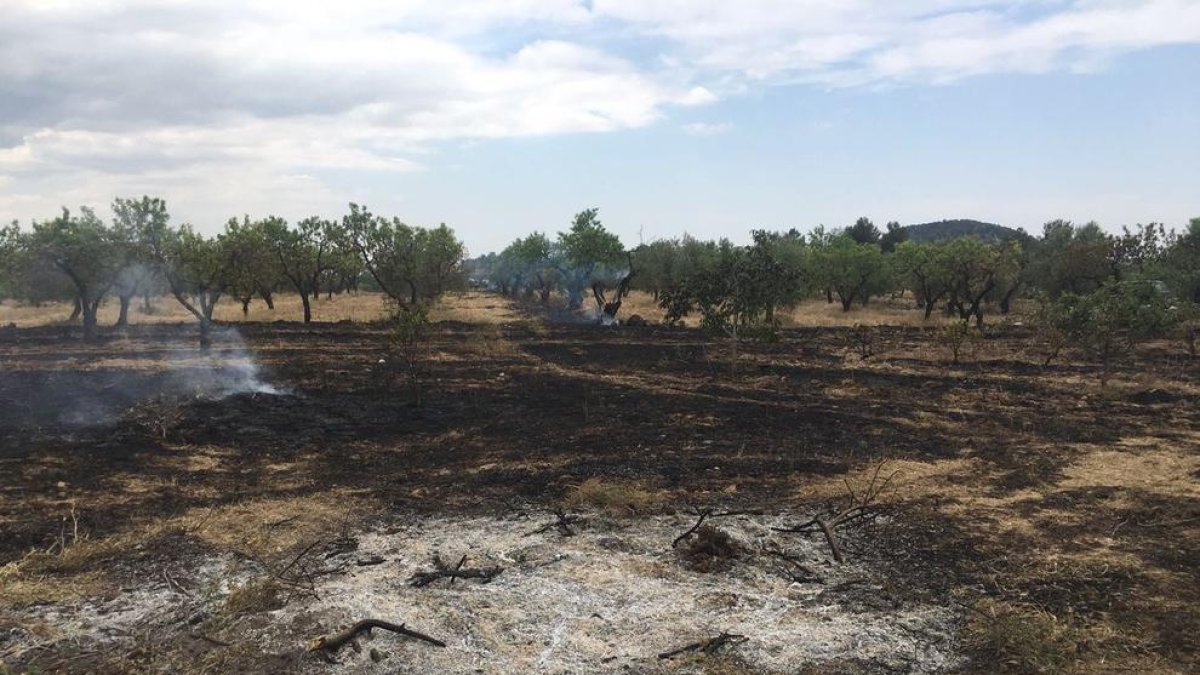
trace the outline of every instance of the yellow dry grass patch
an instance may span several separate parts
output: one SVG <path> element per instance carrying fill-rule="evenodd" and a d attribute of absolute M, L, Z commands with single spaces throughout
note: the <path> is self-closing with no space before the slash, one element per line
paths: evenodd
<path fill-rule="evenodd" d="M 211 509 L 194 508 L 172 522 L 192 535 L 218 550 L 231 551 L 260 560 L 270 560 L 320 538 L 334 536 L 343 526 L 356 520 L 364 511 L 364 504 L 356 496 L 340 492 L 331 492 L 302 497 L 250 500 Z"/>
<path fill-rule="evenodd" d="M 1200 455 L 1188 454 L 1178 450 L 1163 448 L 1158 449 L 1138 448 L 1127 451 L 1113 450 L 1100 450 L 1089 453 L 1063 470 L 1065 479 L 1057 486 L 1064 489 L 1098 486 L 1108 486 L 1137 488 L 1165 495 L 1200 497 L 1200 485 L 1193 476 L 1200 468 Z"/>
<path fill-rule="evenodd" d="M 662 493 L 649 490 L 642 483 L 634 481 L 606 480 L 593 477 L 570 490 L 564 499 L 564 503 L 568 508 L 582 509 L 587 508 L 596 509 L 614 516 L 627 516 L 639 514 L 646 514 L 663 503 L 664 497 Z"/>
<path fill-rule="evenodd" d="M 453 321 L 474 324 L 499 324 L 523 322 L 527 319 L 514 301 L 498 294 L 476 291 L 446 294 L 432 307 L 429 317 L 431 321 Z"/>
<path fill-rule="evenodd" d="M 325 322 L 344 321 L 367 322 L 382 319 L 387 313 L 389 307 L 384 294 L 372 292 L 361 292 L 353 294 L 344 293 L 327 300 L 325 295 L 311 301 L 313 320 Z M 234 323 L 245 322 L 300 321 L 303 317 L 302 305 L 299 295 L 292 293 L 281 293 L 274 296 L 275 310 L 270 310 L 258 297 L 251 303 L 248 315 L 242 315 L 240 302 L 226 296 L 218 304 L 214 312 L 214 320 Z M 67 302 L 50 302 L 37 307 L 5 300 L 0 305 L 0 325 L 15 324 L 19 327 L 26 327 L 66 323 L 73 306 Z M 173 296 L 163 296 L 153 299 L 153 313 L 143 313 L 140 301 L 131 307 L 128 322 L 132 325 L 195 322 L 194 318 Z M 119 304 L 115 298 L 108 298 L 97 313 L 100 325 L 113 325 L 119 313 Z"/>

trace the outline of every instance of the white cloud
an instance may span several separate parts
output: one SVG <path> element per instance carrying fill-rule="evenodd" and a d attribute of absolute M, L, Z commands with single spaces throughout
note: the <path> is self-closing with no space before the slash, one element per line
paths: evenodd
<path fill-rule="evenodd" d="M 1200 0 L 914 0 L 882 3 L 870 0 L 454 0 L 3 0 L 0 17 L 0 218 L 41 216 L 82 199 L 105 203 L 116 195 L 159 190 L 175 204 L 195 204 L 194 217 L 220 223 L 227 209 L 246 210 L 239 200 L 316 204 L 335 195 L 321 180 L 332 171 L 390 172 L 420 169 L 417 160 L 437 142 L 610 131 L 647 126 L 670 115 L 673 107 L 701 106 L 763 86 L 803 82 L 835 87 L 949 82 L 984 73 L 1094 70 L 1121 53 L 1160 45 L 1200 42 Z M 728 125 L 699 123 L 682 126 L 687 133 L 718 134 Z M 621 53 L 631 35 L 648 48 Z"/>

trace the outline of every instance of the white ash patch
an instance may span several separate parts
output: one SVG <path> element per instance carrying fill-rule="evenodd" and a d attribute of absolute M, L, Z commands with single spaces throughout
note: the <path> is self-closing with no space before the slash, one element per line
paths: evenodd
<path fill-rule="evenodd" d="M 138 585 L 124 585 L 103 596 L 83 599 L 73 603 L 40 605 L 9 613 L 8 618 L 17 626 L 26 623 L 49 627 L 49 634 L 35 637 L 22 631 L 14 631 L 7 637 L 0 632 L 0 656 L 15 659 L 27 651 L 60 642 L 83 644 L 127 644 L 143 638 L 148 630 L 186 623 L 189 616 L 214 599 L 228 593 L 231 581 L 247 574 L 246 564 L 229 555 L 204 557 L 173 568 L 140 569 L 131 577 L 142 580 Z"/>
<path fill-rule="evenodd" d="M 778 560 L 761 554 L 745 555 L 727 571 L 704 573 L 687 568 L 669 544 L 695 521 L 689 516 L 667 516 L 619 521 L 590 516 L 573 537 L 561 537 L 556 529 L 529 535 L 552 517 L 529 519 L 439 518 L 383 525 L 357 535 L 358 549 L 335 556 L 328 563 L 346 562 L 345 573 L 319 577 L 316 597 L 295 597 L 287 606 L 238 625 L 221 639 L 252 644 L 263 653 L 299 653 L 308 639 L 333 635 L 360 619 L 373 618 L 398 623 L 447 642 L 445 650 L 379 630 L 338 651 L 335 666 L 312 657 L 303 660 L 302 672 L 570 673 L 647 672 L 664 667 L 657 654 L 725 632 L 747 635 L 750 640 L 731 649 L 746 666 L 758 672 L 793 672 L 803 665 L 836 661 L 907 672 L 940 672 L 961 663 L 953 648 L 957 613 L 944 606 L 901 604 L 899 609 L 861 602 L 864 595 L 881 594 L 887 583 L 879 573 L 853 561 L 834 566 L 821 540 L 771 532 L 775 519 L 750 515 L 711 521 L 754 552 L 768 539 L 783 544 L 822 576 L 825 583 L 795 584 L 779 571 Z M 180 618 L 172 608 L 183 601 L 180 592 L 150 578 L 147 585 L 100 609 L 85 607 L 34 608 L 38 616 L 66 633 L 102 641 L 123 639 L 97 630 L 102 623 L 128 634 Z M 187 575 L 193 594 L 215 609 L 231 587 L 264 572 L 210 559 Z M 408 584 L 413 574 L 431 570 L 435 552 L 452 567 L 466 553 L 466 567 L 503 566 L 503 572 L 486 585 L 474 579 L 440 580 L 419 589 Z M 382 564 L 358 566 L 355 561 L 382 556 Z"/>

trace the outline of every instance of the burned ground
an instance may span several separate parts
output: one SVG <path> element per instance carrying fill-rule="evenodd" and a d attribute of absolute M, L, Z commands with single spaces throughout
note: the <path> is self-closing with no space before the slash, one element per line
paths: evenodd
<path fill-rule="evenodd" d="M 846 328 L 786 328 L 778 342 L 731 346 L 693 329 L 555 324 L 520 316 L 500 322 L 440 322 L 431 327 L 422 406 L 415 406 L 387 363 L 386 330 L 381 324 L 256 323 L 219 334 L 215 349 L 242 384 L 229 395 L 218 367 L 199 361 L 182 326 L 139 326 L 85 346 L 65 327 L 22 328 L 0 337 L 0 564 L 0 656 L 16 670 L 150 669 L 157 661 L 131 655 L 138 640 L 125 641 L 122 655 L 51 641 L 29 650 L 37 603 L 66 604 L 134 588 L 150 568 L 189 582 L 185 559 L 230 556 L 262 571 L 283 565 L 314 540 L 396 521 L 528 517 L 539 522 L 589 480 L 642 491 L 627 512 L 596 516 L 605 523 L 674 518 L 686 529 L 692 508 L 758 509 L 770 517 L 743 527 L 796 521 L 839 499 L 883 462 L 887 473 L 897 472 L 882 519 L 847 535 L 848 558 L 878 570 L 889 582 L 855 596 L 854 583 L 836 591 L 843 601 L 883 613 L 927 601 L 955 610 L 964 662 L 928 661 L 939 669 L 1102 670 L 1113 667 L 1185 672 L 1197 666 L 1200 589 L 1200 369 L 1173 345 L 1153 344 L 1101 391 L 1094 368 L 1076 358 L 1043 368 L 1035 337 L 1018 325 L 999 325 L 956 367 L 927 328 L 893 326 L 874 329 L 874 355 L 864 361 L 849 347 Z M 272 671 L 281 655 L 238 642 L 236 630 L 206 643 L 174 636 L 168 649 L 208 658 L 223 651 L 238 669 Z M 1058 637 L 1040 646 L 1007 644 L 1000 628 L 1012 617 L 1051 617 Z M 826 667 L 871 672 L 889 664 L 829 658 Z M 620 527 L 596 547 L 621 545 Z M 239 359 L 247 354 L 258 369 L 248 375 Z M 297 649 L 311 636 L 297 623 Z M 811 542 L 807 555 L 821 557 L 820 539 Z"/>

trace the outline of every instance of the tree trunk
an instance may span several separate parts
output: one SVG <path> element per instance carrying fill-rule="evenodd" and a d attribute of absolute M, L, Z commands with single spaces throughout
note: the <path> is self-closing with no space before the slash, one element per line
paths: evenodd
<path fill-rule="evenodd" d="M 275 308 L 273 300 L 273 293 L 269 290 L 264 289 L 260 289 L 259 293 L 269 310 L 273 311 Z"/>
<path fill-rule="evenodd" d="M 827 287 L 825 290 L 826 299 L 828 304 L 833 304 L 833 298 L 832 289 Z"/>
<path fill-rule="evenodd" d="M 118 319 L 115 324 L 116 327 L 123 327 L 128 325 L 128 313 L 132 297 L 129 295 L 118 295 L 120 306 Z"/>
<path fill-rule="evenodd" d="M 853 301 L 853 295 L 846 296 L 844 297 L 839 294 L 839 297 L 841 301 L 842 308 L 844 312 L 849 312 Z"/>
<path fill-rule="evenodd" d="M 201 316 L 199 324 L 200 331 L 199 334 L 199 346 L 202 351 L 206 351 L 210 349 L 211 345 L 211 319 L 206 316 Z"/>
<path fill-rule="evenodd" d="M 85 341 L 90 342 L 95 341 L 97 334 L 97 313 L 99 301 L 93 303 L 80 303 L 83 320 L 83 336 Z"/>
<path fill-rule="evenodd" d="M 143 295 L 143 312 L 148 313 L 152 311 L 151 297 L 149 292 L 145 292 Z"/>
<path fill-rule="evenodd" d="M 78 295 L 74 298 L 74 306 L 71 314 L 68 319 L 69 323 L 78 320 L 82 313 L 82 304 L 80 299 Z"/>
<path fill-rule="evenodd" d="M 303 310 L 303 321 L 307 324 L 312 322 L 312 315 L 309 294 L 303 291 L 300 293 L 301 297 Z"/>
<path fill-rule="evenodd" d="M 244 320 L 248 318 L 249 307 L 251 300 L 251 296 L 246 296 L 241 298 L 241 302 L 243 315 Z"/>
<path fill-rule="evenodd" d="M 1009 314 L 1011 307 L 1011 302 L 1019 286 L 1014 285 L 1009 291 L 1005 293 L 999 304 L 1000 313 L 1003 315 Z"/>

